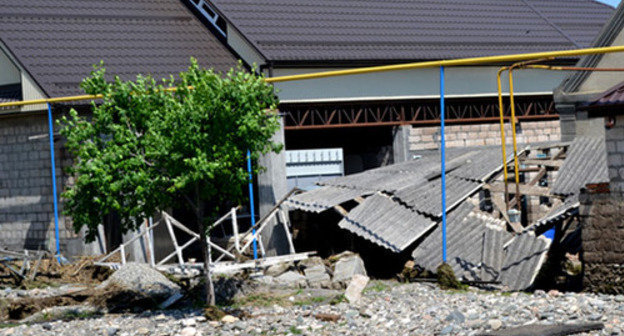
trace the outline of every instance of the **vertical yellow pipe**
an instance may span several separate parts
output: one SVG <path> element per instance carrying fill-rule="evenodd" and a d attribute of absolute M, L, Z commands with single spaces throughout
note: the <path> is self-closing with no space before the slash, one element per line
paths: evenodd
<path fill-rule="evenodd" d="M 516 126 L 515 117 L 515 107 L 513 91 L 513 73 L 514 65 L 509 68 L 509 91 L 511 114 L 511 124 L 513 143 L 514 165 L 515 172 L 516 194 L 516 208 L 519 209 L 520 202 L 519 179 L 519 166 L 517 152 Z"/>
<path fill-rule="evenodd" d="M 504 110 L 502 94 L 501 75 L 505 68 L 498 69 L 497 76 L 498 97 L 499 107 L 500 123 L 501 137 L 502 159 L 503 168 L 504 176 L 504 181 L 505 191 L 504 196 L 506 207 L 505 211 L 509 211 L 508 184 L 508 173 L 506 149 L 506 137 L 504 127 Z"/>

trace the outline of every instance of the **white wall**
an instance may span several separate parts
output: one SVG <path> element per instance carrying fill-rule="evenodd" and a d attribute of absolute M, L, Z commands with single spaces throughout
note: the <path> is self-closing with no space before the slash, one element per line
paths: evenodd
<path fill-rule="evenodd" d="M 264 60 L 262 56 L 257 52 L 255 48 L 244 39 L 238 32 L 235 28 L 228 24 L 227 42 L 230 47 L 236 51 L 245 62 L 251 66 L 255 64 L 259 67 L 264 64 Z"/>
<path fill-rule="evenodd" d="M 586 94 L 601 93 L 610 88 L 624 81 L 624 72 L 592 72 L 580 86 L 578 92 Z M 609 54 L 604 54 L 597 65 L 596 68 L 624 68 L 624 53 L 613 53 Z M 624 45 L 624 31 L 620 31 L 618 35 L 614 40 L 611 46 L 619 46 Z"/>
<path fill-rule="evenodd" d="M 298 101 L 365 99 L 430 98 L 439 97 L 439 70 L 432 68 L 388 72 L 338 77 L 333 77 L 292 82 L 275 83 L 281 102 Z M 471 67 L 454 67 L 445 69 L 446 95 L 450 97 L 467 96 L 496 96 L 497 92 L 496 76 L 499 66 L 475 66 Z M 514 73 L 514 92 L 518 94 L 552 94 L 553 90 L 569 72 L 536 70 L 519 70 Z M 339 70 L 330 68 L 300 69 L 274 69 L 274 76 L 281 76 L 322 71 Z M 508 90 L 508 78 L 505 74 L 502 79 L 504 93 Z"/>

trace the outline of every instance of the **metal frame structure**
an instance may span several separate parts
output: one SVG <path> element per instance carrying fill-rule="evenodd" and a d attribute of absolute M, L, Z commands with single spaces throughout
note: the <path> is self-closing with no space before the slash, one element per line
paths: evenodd
<path fill-rule="evenodd" d="M 426 100 L 399 100 L 359 102 L 345 102 L 293 104 L 280 104 L 280 112 L 284 114 L 284 130 L 324 129 L 331 128 L 409 125 L 440 125 L 440 112 L 439 99 L 428 99 Z M 499 106 L 495 97 L 487 98 L 470 99 L 460 98 L 446 99 L 446 123 L 451 124 L 485 122 L 495 122 L 499 120 Z M 523 96 L 516 99 L 515 106 L 519 120 L 551 120 L 559 117 L 555 110 L 554 103 L 549 96 Z M 507 106 L 504 112 L 505 118 L 509 119 L 512 110 Z"/>
<path fill-rule="evenodd" d="M 571 57 L 595 54 L 603 54 L 620 52 L 624 52 L 624 46 L 611 46 L 609 47 L 604 47 L 543 52 L 467 58 L 459 59 L 421 62 L 357 68 L 353 69 L 320 72 L 286 76 L 266 78 L 265 82 L 272 83 L 303 80 L 361 74 L 413 69 L 434 68 L 439 68 L 443 76 L 443 67 L 448 67 L 468 65 L 490 64 L 527 61 L 559 57 Z M 28 105 L 45 104 L 86 100 L 95 100 L 103 97 L 101 94 L 99 95 L 85 95 L 40 99 L 16 102 L 0 103 L 0 108 L 5 107 L 15 107 Z M 444 108 L 444 88 L 441 84 L 440 91 L 440 105 Z M 514 106 L 512 103 L 512 111 L 511 120 L 513 129 L 515 125 Z M 444 131 L 444 118 L 440 118 L 442 134 Z M 445 235 L 443 235 L 443 249 L 446 250 L 446 246 Z M 175 91 L 176 87 L 170 87 L 163 90 L 170 91 Z M 445 163 L 442 158 L 442 172 L 445 172 Z M 445 190 L 446 186 L 443 182 L 440 190 Z M 56 186 L 56 180 L 53 174 L 53 182 Z M 50 151 L 54 150 L 52 142 Z M 505 145 L 504 138 L 501 146 Z M 58 210 L 54 212 L 57 217 Z M 517 163 L 517 157 L 513 158 Z M 447 225 L 444 220 L 443 226 Z"/>

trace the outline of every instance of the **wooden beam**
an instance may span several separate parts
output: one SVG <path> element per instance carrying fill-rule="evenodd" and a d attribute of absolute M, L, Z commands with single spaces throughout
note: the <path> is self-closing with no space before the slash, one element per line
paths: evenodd
<path fill-rule="evenodd" d="M 523 163 L 529 165 L 536 165 L 545 166 L 549 167 L 560 168 L 563 163 L 563 160 L 545 160 L 531 159 L 527 159 L 522 162 Z"/>
<path fill-rule="evenodd" d="M 520 193 L 529 196 L 544 196 L 549 197 L 554 196 L 550 194 L 550 189 L 546 187 L 530 186 L 523 184 L 519 184 Z M 504 192 L 504 184 L 500 182 L 497 182 L 484 186 L 493 192 Z"/>

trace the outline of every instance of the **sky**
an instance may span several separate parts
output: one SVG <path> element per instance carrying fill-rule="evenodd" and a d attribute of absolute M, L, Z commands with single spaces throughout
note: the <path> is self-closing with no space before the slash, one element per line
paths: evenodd
<path fill-rule="evenodd" d="M 614 7 L 618 5 L 620 1 L 621 0 L 597 0 L 599 1 L 610 5 Z"/>

